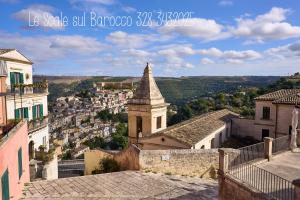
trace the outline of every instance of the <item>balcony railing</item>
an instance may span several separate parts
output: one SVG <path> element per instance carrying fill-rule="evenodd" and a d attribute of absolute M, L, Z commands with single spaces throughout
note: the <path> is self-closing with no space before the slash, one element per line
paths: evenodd
<path fill-rule="evenodd" d="M 35 94 L 39 94 L 48 93 L 48 83 L 47 81 L 44 81 L 40 82 L 36 82 L 32 84 L 22 84 L 8 85 L 7 88 L 7 93 L 11 95 L 18 95 Z"/>
<path fill-rule="evenodd" d="M 28 127 L 29 133 L 31 133 L 39 129 L 46 127 L 48 123 L 48 117 L 46 117 L 44 116 L 43 118 L 32 120 L 28 123 Z"/>

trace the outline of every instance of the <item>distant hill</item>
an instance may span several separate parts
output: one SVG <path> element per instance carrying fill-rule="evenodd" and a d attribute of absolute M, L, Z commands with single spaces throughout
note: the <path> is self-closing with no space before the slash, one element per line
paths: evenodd
<path fill-rule="evenodd" d="M 170 77 L 156 77 L 156 82 L 167 102 L 172 104 L 181 105 L 188 101 L 201 97 L 208 97 L 220 92 L 231 93 L 238 90 L 248 88 L 258 88 L 273 84 L 282 79 L 282 77 L 276 76 L 234 76 L 230 77 L 226 76 L 196 76 L 192 77 L 182 77 L 178 78 Z M 82 77 L 64 76 L 34 76 L 34 81 L 38 81 L 45 79 L 49 81 L 49 103 L 53 102 L 57 97 L 62 96 L 70 95 L 83 90 L 87 90 L 91 88 L 94 82 L 103 81 L 132 81 L 136 83 L 140 79 L 135 77 L 112 77 L 106 76 L 92 77 L 86 76 Z"/>
<path fill-rule="evenodd" d="M 268 92 L 275 91 L 281 89 L 285 89 L 300 88 L 300 73 L 298 72 L 291 76 L 287 77 L 283 77 L 279 79 L 279 80 L 265 88 L 266 91 L 264 92 Z"/>

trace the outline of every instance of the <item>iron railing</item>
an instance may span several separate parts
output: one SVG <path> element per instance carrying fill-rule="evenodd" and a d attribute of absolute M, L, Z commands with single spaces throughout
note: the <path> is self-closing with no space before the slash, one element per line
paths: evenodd
<path fill-rule="evenodd" d="M 286 136 L 279 137 L 273 140 L 272 145 L 272 153 L 275 154 L 279 153 L 286 150 L 289 150 L 290 142 L 290 136 L 288 135 Z"/>
<path fill-rule="evenodd" d="M 48 83 L 44 81 L 42 82 L 36 82 L 32 84 L 28 84 L 12 85 L 8 85 L 7 88 L 7 93 L 10 95 L 17 95 L 34 94 L 39 94 L 48 93 Z"/>
<path fill-rule="evenodd" d="M 84 175 L 85 166 L 84 164 L 84 160 L 82 159 L 78 159 L 74 160 L 63 160 L 58 162 L 58 177 L 61 178 L 71 177 L 80 176 Z"/>
<path fill-rule="evenodd" d="M 249 162 L 255 160 L 264 158 L 264 142 L 262 142 L 256 144 L 244 147 L 238 149 L 233 153 L 230 154 L 228 158 L 229 158 L 229 169 L 232 168 L 233 168 L 241 164 Z"/>
<path fill-rule="evenodd" d="M 29 133 L 33 132 L 42 128 L 46 127 L 48 123 L 48 117 L 46 116 L 42 117 L 44 118 L 32 120 L 28 123 L 28 127 Z"/>
<path fill-rule="evenodd" d="M 276 175 L 258 167 L 254 165 L 250 164 L 241 164 L 240 166 L 233 169 L 229 170 L 229 174 L 253 187 L 263 193 L 267 195 L 272 199 L 287 200 L 294 200 L 294 185 L 289 181 Z"/>

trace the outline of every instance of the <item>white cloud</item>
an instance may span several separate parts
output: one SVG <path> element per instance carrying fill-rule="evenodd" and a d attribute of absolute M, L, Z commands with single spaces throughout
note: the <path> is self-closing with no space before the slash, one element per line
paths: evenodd
<path fill-rule="evenodd" d="M 245 43 L 248 44 L 256 42 L 261 43 L 267 40 L 271 40 L 286 39 L 291 38 L 300 37 L 300 26 L 294 26 L 286 22 L 285 22 L 287 15 L 291 12 L 289 9 L 285 9 L 276 7 L 273 7 L 269 12 L 258 16 L 254 19 L 244 18 L 237 18 L 237 27 L 231 28 L 231 32 L 238 37 L 244 37 L 250 39 Z"/>
<path fill-rule="evenodd" d="M 116 1 L 114 0 L 77 0 L 79 1 L 91 3 L 97 3 L 105 5 L 111 5 L 116 3 Z"/>
<path fill-rule="evenodd" d="M 162 47 L 160 51 L 159 49 L 157 53 L 162 56 L 171 57 L 181 57 L 186 56 L 193 55 L 197 52 L 189 45 L 167 45 L 169 46 Z"/>
<path fill-rule="evenodd" d="M 202 60 L 201 58 L 201 63 L 204 65 L 212 64 L 216 63 L 211 59 L 207 58 L 203 58 Z"/>
<path fill-rule="evenodd" d="M 108 8 L 106 7 L 115 4 L 115 1 L 107 0 L 71 0 L 69 1 L 73 9 L 79 10 L 85 12 L 94 12 L 101 16 L 111 16 L 112 14 Z"/>
<path fill-rule="evenodd" d="M 115 31 L 106 36 L 106 40 L 118 46 L 120 46 L 128 48 L 136 48 L 145 46 L 152 42 L 163 42 L 168 40 L 171 38 L 168 36 L 164 37 L 156 34 L 129 34 L 125 32 L 121 31 Z"/>
<path fill-rule="evenodd" d="M 64 27 L 62 22 L 58 17 L 53 15 L 54 10 L 53 7 L 47 5 L 39 4 L 35 4 L 37 5 L 32 5 L 25 9 L 23 9 L 13 14 L 14 15 L 12 16 L 18 20 L 25 22 L 26 26 L 29 27 L 29 24 L 33 24 L 33 20 L 38 21 L 38 27 L 46 28 L 51 29 L 63 29 Z"/>
<path fill-rule="evenodd" d="M 222 51 L 218 49 L 213 47 L 214 48 L 207 49 L 203 49 L 199 50 L 199 53 L 202 55 L 204 55 L 216 57 L 220 57 L 224 54 L 223 53 Z"/>
<path fill-rule="evenodd" d="M 214 20 L 210 19 L 195 18 L 191 18 L 189 19 L 171 20 L 166 22 L 166 24 L 158 28 L 158 31 L 163 34 L 178 34 L 180 35 L 198 39 L 207 41 L 221 39 L 228 37 L 229 37 L 229 33 L 227 33 L 223 32 L 223 26 L 219 24 Z"/>
<path fill-rule="evenodd" d="M 232 50 L 222 51 L 216 48 L 212 48 L 208 49 L 203 49 L 199 50 L 199 54 L 209 56 L 223 58 L 240 59 L 245 59 L 252 60 L 257 59 L 262 57 L 260 53 L 252 50 L 238 51 Z"/>
<path fill-rule="evenodd" d="M 0 36 L 1 38 L 0 42 L 0 46 L 4 48 L 14 48 L 18 49 L 35 62 L 42 62 L 58 60 L 60 58 L 72 58 L 76 57 L 80 55 L 85 56 L 93 55 L 107 48 L 104 44 L 100 43 L 97 39 L 91 37 L 87 37 L 76 35 L 64 35 L 42 36 L 22 36 L 18 34 L 11 34 L 0 32 Z"/>
<path fill-rule="evenodd" d="M 128 13 L 132 13 L 138 11 L 136 9 L 130 6 L 122 6 L 122 10 Z"/>
<path fill-rule="evenodd" d="M 240 64 L 247 60 L 247 61 L 256 60 L 262 58 L 262 55 L 258 52 L 252 50 L 238 51 L 234 50 L 230 50 L 222 51 L 214 47 L 209 49 L 202 49 L 197 51 L 202 55 L 213 57 L 220 59 L 228 63 Z"/>
<path fill-rule="evenodd" d="M 226 59 L 226 62 L 232 64 L 242 64 L 245 62 L 243 60 L 235 59 Z"/>
<path fill-rule="evenodd" d="M 147 51 L 143 50 L 136 49 L 130 48 L 132 49 L 122 50 L 122 53 L 127 54 L 125 55 L 131 56 L 134 58 L 132 59 L 139 57 L 149 57 L 153 55 L 153 54 Z"/>
<path fill-rule="evenodd" d="M 300 41 L 294 42 L 296 43 L 281 46 L 272 48 L 266 50 L 265 53 L 267 56 L 271 56 L 282 60 L 289 58 L 288 59 L 296 58 L 300 58 Z"/>
<path fill-rule="evenodd" d="M 227 0 L 223 0 L 219 2 L 218 5 L 223 6 L 232 6 L 233 5 L 233 1 Z"/>

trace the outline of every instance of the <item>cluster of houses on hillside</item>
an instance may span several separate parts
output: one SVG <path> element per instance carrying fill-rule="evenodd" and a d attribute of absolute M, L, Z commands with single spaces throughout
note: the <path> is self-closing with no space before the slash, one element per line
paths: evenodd
<path fill-rule="evenodd" d="M 93 88 L 95 92 L 91 96 L 83 98 L 84 97 L 75 96 L 59 97 L 54 104 L 52 108 L 53 111 L 50 118 L 50 136 L 57 149 L 57 154 L 61 154 L 64 151 L 72 150 L 72 157 L 76 158 L 83 155 L 78 153 L 77 149 L 84 149 L 85 147 L 83 143 L 96 137 L 108 138 L 116 129 L 116 124 L 110 121 L 104 121 L 97 116 L 98 113 L 105 110 L 112 114 L 123 113 L 127 112 L 126 104 L 128 99 L 132 97 L 132 90 L 114 87 L 116 88 L 104 89 Z M 62 148 L 67 145 L 73 142 L 75 149 Z"/>

